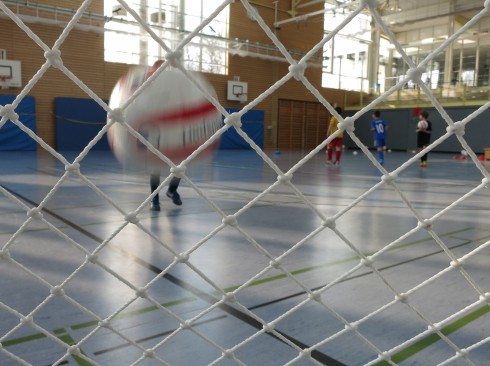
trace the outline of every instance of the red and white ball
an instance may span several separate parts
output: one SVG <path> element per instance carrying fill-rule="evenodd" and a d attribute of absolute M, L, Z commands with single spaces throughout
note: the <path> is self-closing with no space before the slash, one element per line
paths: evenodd
<path fill-rule="evenodd" d="M 214 105 L 206 98 L 203 92 L 178 70 L 163 70 L 153 82 L 145 86 L 142 91 L 124 110 L 125 122 L 141 134 L 150 143 L 158 150 L 177 164 L 186 158 L 201 145 L 221 127 L 222 121 L 221 115 Z M 165 163 L 129 132 L 125 126 L 119 123 L 114 123 L 108 131 L 109 144 L 118 160 L 126 167 L 139 169 L 146 168 L 154 169 L 163 167 Z M 111 95 L 109 105 L 112 109 L 122 107 L 129 98 L 158 67 L 159 62 L 151 67 L 136 67 L 129 70 L 116 84 Z M 215 94 L 211 85 L 202 77 L 198 74 L 193 74 L 194 80 L 211 95 Z M 216 141 L 199 155 L 199 157 L 209 155 L 216 147 Z"/>
<path fill-rule="evenodd" d="M 428 127 L 428 122 L 424 120 L 420 120 L 417 125 L 417 128 L 420 129 L 427 129 Z"/>

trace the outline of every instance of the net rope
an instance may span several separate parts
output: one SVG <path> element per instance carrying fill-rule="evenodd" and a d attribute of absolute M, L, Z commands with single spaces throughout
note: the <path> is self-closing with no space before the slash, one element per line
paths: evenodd
<path fill-rule="evenodd" d="M 224 117 L 223 127 L 201 146 L 178 165 L 166 157 L 125 121 L 123 112 L 140 93 L 169 66 L 177 68 L 196 85 L 200 86 L 182 64 L 182 50 L 221 11 L 231 4 L 232 0 L 223 1 L 199 26 L 172 49 L 144 22 L 136 11 L 124 0 L 118 1 L 166 53 L 165 62 L 133 95 L 122 107 L 113 110 L 95 93 L 64 65 L 60 49 L 92 1 L 84 0 L 52 47 L 47 46 L 10 8 L 0 1 L 0 9 L 43 50 L 46 61 L 11 103 L 0 107 L 0 128 L 9 120 L 34 140 L 65 167 L 64 173 L 39 204 L 33 207 L 1 185 L 0 191 L 6 198 L 27 213 L 27 219 L 0 249 L 0 264 L 14 266 L 49 291 L 49 295 L 33 309 L 25 314 L 0 300 L 0 309 L 19 320 L 18 324 L 0 335 L 0 353 L 21 365 L 31 365 L 4 345 L 21 327 L 29 326 L 65 351 L 52 365 L 62 365 L 73 356 L 91 365 L 99 365 L 95 359 L 83 352 L 84 345 L 97 333 L 103 330 L 116 335 L 142 354 L 127 364 L 138 365 L 150 360 L 156 364 L 171 365 L 157 350 L 165 344 L 170 343 L 184 331 L 189 331 L 219 352 L 220 356 L 208 364 L 215 365 L 227 360 L 239 365 L 247 365 L 237 355 L 238 351 L 264 334 L 270 334 L 298 353 L 284 365 L 292 365 L 303 360 L 318 365 L 325 364 L 315 359 L 314 354 L 321 346 L 339 339 L 347 333 L 352 333 L 372 351 L 373 357 L 365 365 L 397 364 L 393 356 L 431 335 L 437 335 L 455 354 L 438 365 L 447 365 L 459 360 L 468 365 L 476 365 L 471 359 L 471 351 L 490 344 L 490 336 L 462 348 L 446 334 L 445 327 L 468 314 L 490 304 L 490 294 L 485 292 L 464 266 L 466 262 L 489 247 L 490 241 L 485 241 L 461 257 L 456 256 L 433 227 L 434 223 L 463 202 L 489 187 L 490 176 L 464 137 L 465 127 L 489 107 L 488 102 L 460 121 L 453 121 L 431 90 L 420 79 L 429 62 L 490 12 L 490 0 L 485 0 L 483 9 L 453 34 L 419 64 L 414 64 L 376 10 L 376 0 L 361 0 L 354 11 L 333 31 L 328 34 L 299 61 L 294 59 L 248 0 L 239 1 L 290 64 L 289 72 L 237 112 L 229 113 L 214 96 L 203 90 L 206 96 Z M 304 75 L 309 62 L 319 50 L 362 11 L 369 11 L 377 24 L 388 37 L 409 68 L 406 77 L 352 116 L 343 119 Z M 291 79 L 299 80 L 340 123 L 338 132 L 329 137 L 284 172 L 241 128 L 241 118 Z M 23 124 L 16 110 L 22 100 L 50 68 L 60 70 L 107 112 L 109 122 L 72 162 L 59 153 Z M 446 133 L 391 172 L 380 164 L 355 134 L 356 121 L 403 87 L 410 80 L 417 84 L 447 124 Z M 170 174 L 161 183 L 157 190 L 132 211 L 128 212 L 98 186 L 95 181 L 80 171 L 86 156 L 112 125 L 122 123 L 127 131 L 170 167 Z M 186 168 L 198 154 L 215 142 L 227 129 L 234 129 L 278 176 L 275 181 L 232 214 L 228 214 L 213 201 L 202 188 L 186 175 Z M 381 173 L 380 180 L 331 216 L 327 215 L 293 183 L 293 175 L 341 132 L 346 132 L 363 153 Z M 422 156 L 455 135 L 470 160 L 482 174 L 481 183 L 430 217 L 425 216 L 404 192 L 397 180 L 399 175 Z M 140 222 L 138 218 L 153 198 L 175 176 L 179 177 L 221 217 L 221 222 L 185 252 L 180 252 Z M 250 231 L 240 225 L 240 217 L 279 187 L 288 187 L 322 222 L 307 235 L 278 256 L 267 250 Z M 99 244 L 91 251 L 54 224 L 48 205 L 60 188 L 74 177 L 78 178 L 97 195 L 120 213 L 124 220 L 115 230 L 105 237 L 90 236 Z M 387 187 L 392 189 L 417 221 L 417 225 L 376 252 L 366 254 L 359 244 L 351 241 L 348 234 L 338 229 L 336 222 L 377 190 Z M 206 273 L 206 268 L 200 268 L 192 263 L 192 254 L 226 228 L 232 228 L 268 260 L 268 265 L 240 285 L 232 288 L 223 288 Z M 84 260 L 61 283 L 53 284 L 17 260 L 11 253 L 16 241 L 34 221 L 41 223 L 84 256 Z M 402 293 L 384 276 L 376 261 L 385 254 L 400 245 L 411 235 L 423 231 L 427 232 L 449 259 L 447 267 Z M 283 263 L 309 240 L 328 229 L 356 254 L 356 264 L 326 285 L 312 289 Z M 115 237 L 130 225 L 135 226 L 174 257 L 171 263 L 144 285 L 134 284 L 101 260 L 99 255 L 107 246 L 122 253 L 124 249 L 114 245 Z M 361 270 L 370 271 L 392 294 L 391 301 L 354 321 L 349 321 L 323 299 L 322 294 Z M 162 304 L 149 293 L 150 288 L 179 265 L 184 265 L 213 289 L 213 294 L 207 294 L 208 305 L 187 319 Z M 131 289 L 133 294 L 112 313 L 106 316 L 96 313 L 65 292 L 65 286 L 90 265 L 94 265 Z M 306 294 L 302 300 L 273 319 L 268 321 L 239 301 L 237 295 L 272 271 L 277 271 Z M 410 301 L 410 296 L 449 273 L 458 271 L 473 291 L 470 304 L 435 322 Z M 359 329 L 384 310 L 402 304 L 427 326 L 426 330 L 389 349 L 382 349 Z M 147 349 L 113 324 L 139 300 L 143 299 L 181 325 L 163 337 L 153 346 Z M 315 303 L 342 324 L 342 329 L 309 346 L 301 345 L 279 330 L 280 324 L 311 303 Z M 36 315 L 50 302 L 59 297 L 72 305 L 94 322 L 93 328 L 81 339 L 69 343 L 36 322 Z M 225 307 L 236 308 L 262 327 L 231 347 L 223 347 L 196 326 L 215 310 Z"/>

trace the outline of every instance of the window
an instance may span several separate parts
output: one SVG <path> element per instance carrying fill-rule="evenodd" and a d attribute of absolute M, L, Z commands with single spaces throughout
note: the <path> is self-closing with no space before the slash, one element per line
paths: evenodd
<path fill-rule="evenodd" d="M 369 85 L 367 74 L 368 72 L 367 57 L 369 45 L 371 39 L 370 20 L 370 16 L 364 14 L 360 14 L 355 18 L 329 41 L 325 45 L 324 50 L 324 54 L 322 86 L 347 90 L 368 91 Z M 324 27 L 326 36 L 337 27 L 347 17 L 347 13 L 327 3 L 325 5 L 326 10 L 324 18 Z"/>
<path fill-rule="evenodd" d="M 132 64 L 151 64 L 165 55 L 165 51 L 116 0 L 105 0 L 104 7 L 104 14 L 110 18 L 105 27 L 105 61 Z M 219 0 L 198 0 L 194 1 L 168 0 L 135 0 L 128 3 L 150 26 L 157 36 L 171 49 L 175 49 L 178 44 L 187 34 L 195 29 L 223 1 Z M 225 39 L 228 35 L 228 16 L 229 8 L 227 7 L 195 37 L 183 50 L 185 64 L 187 68 L 196 71 L 221 74 L 227 74 L 227 56 Z"/>

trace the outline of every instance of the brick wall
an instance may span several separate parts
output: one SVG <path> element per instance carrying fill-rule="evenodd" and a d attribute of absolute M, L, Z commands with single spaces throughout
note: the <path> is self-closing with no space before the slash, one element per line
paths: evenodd
<path fill-rule="evenodd" d="M 89 31 L 74 29 L 61 47 L 64 64 L 101 98 L 108 99 L 116 81 L 127 69 L 129 65 L 104 62 L 104 38 L 102 32 Z M 219 99 L 225 107 L 241 108 L 241 103 L 226 101 L 226 93 L 227 81 L 238 75 L 241 81 L 248 82 L 248 100 L 254 99 L 288 72 L 288 64 L 279 62 L 249 57 L 229 56 L 229 75 L 205 75 L 215 88 Z M 68 97 L 88 97 L 85 93 L 59 70 L 51 68 L 45 73 L 40 81 L 28 93 L 36 98 L 37 120 L 37 134 L 54 148 L 55 137 L 54 98 L 59 96 Z M 45 61 L 44 51 L 13 22 L 8 19 L 0 18 L 0 48 L 7 49 L 9 59 L 22 60 L 22 82 L 25 86 Z M 308 23 L 290 23 L 274 31 L 275 11 L 270 1 L 254 1 L 254 6 L 280 40 L 287 48 L 306 52 L 322 39 L 323 33 L 323 23 L 320 16 Z M 307 101 L 316 101 L 310 92 L 299 82 L 293 79 L 282 85 L 280 89 L 254 108 L 265 110 L 266 137 L 265 148 L 275 148 L 275 142 L 279 99 Z M 257 22 L 250 19 L 239 1 L 230 4 L 230 38 L 235 38 L 272 45 L 272 42 L 258 26 Z M 345 91 L 321 88 L 321 68 L 308 68 L 305 74 L 313 85 L 318 88 L 328 101 L 343 105 L 345 100 L 355 97 Z M 35 23 L 26 23 L 48 47 L 52 47 L 64 29 L 60 26 Z M 278 20 L 287 19 L 290 1 L 279 0 Z M 53 1 L 42 3 L 77 9 L 79 1 Z M 103 14 L 103 2 L 92 2 L 91 12 Z M 20 93 L 20 89 L 1 90 L 0 93 Z"/>

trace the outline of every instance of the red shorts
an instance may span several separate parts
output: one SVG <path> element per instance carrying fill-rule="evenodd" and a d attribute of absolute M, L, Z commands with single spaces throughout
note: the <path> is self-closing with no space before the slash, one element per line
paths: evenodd
<path fill-rule="evenodd" d="M 329 148 L 338 147 L 342 148 L 342 142 L 343 138 L 339 137 L 338 137 L 336 138 L 335 138 L 327 145 Z"/>

